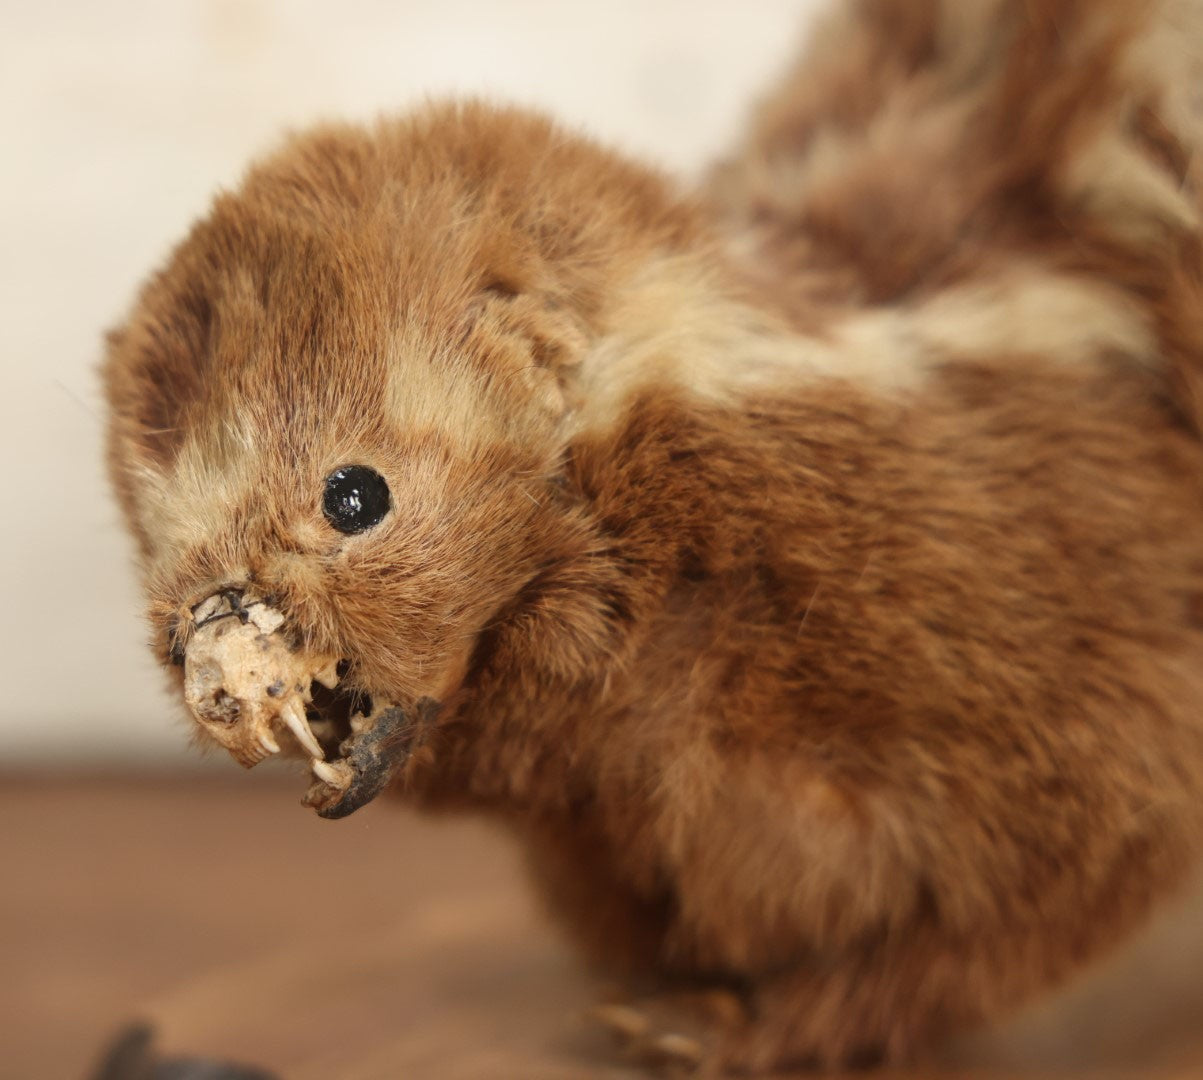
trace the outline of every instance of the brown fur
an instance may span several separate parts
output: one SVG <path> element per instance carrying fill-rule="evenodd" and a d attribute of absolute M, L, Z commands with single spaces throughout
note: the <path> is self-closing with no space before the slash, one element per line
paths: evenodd
<path fill-rule="evenodd" d="M 171 658 L 188 607 L 220 585 L 253 583 L 273 597 L 314 652 L 351 658 L 353 682 L 406 703 L 430 695 L 444 705 L 401 785 L 417 805 L 487 810 L 523 836 L 547 903 L 593 959 L 665 988 L 720 987 L 738 994 L 746 1012 L 707 1031 L 710 1060 L 736 1069 L 914 1054 L 946 1031 L 998 1015 L 1121 938 L 1182 877 L 1198 850 L 1203 799 L 1203 289 L 1196 131 L 1180 106 L 1193 68 L 1147 64 L 1149 40 L 1171 40 L 1195 5 L 1093 0 L 852 0 L 829 19 L 812 51 L 760 110 L 746 144 L 695 198 L 536 117 L 471 105 L 439 107 L 371 129 L 329 128 L 295 139 L 216 204 L 145 290 L 106 360 L 114 482 L 140 546 L 159 654 Z M 347 539 L 321 519 L 321 478 L 346 461 L 369 463 L 390 480 L 396 509 L 377 530 Z"/>

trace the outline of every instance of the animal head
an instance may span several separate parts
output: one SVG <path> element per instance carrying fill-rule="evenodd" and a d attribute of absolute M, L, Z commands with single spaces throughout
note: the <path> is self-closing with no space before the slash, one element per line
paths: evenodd
<path fill-rule="evenodd" d="M 283 680 L 290 710 L 312 709 L 310 679 L 338 664 L 348 687 L 395 702 L 443 698 L 461 683 L 480 632 L 550 563 L 589 546 L 590 525 L 561 487 L 561 470 L 574 407 L 574 373 L 606 320 L 605 297 L 649 253 L 681 245 L 694 229 L 690 213 L 674 203 L 662 181 L 528 115 L 469 105 L 441 107 L 369 130 L 334 126 L 297 138 L 251 171 L 238 191 L 223 195 L 145 288 L 125 325 L 112 333 L 103 373 L 110 409 L 109 454 L 114 483 L 139 546 L 157 654 L 182 666 L 204 619 L 245 614 L 256 605 L 273 614 L 257 633 L 287 646 L 250 673 L 268 687 Z M 233 733 L 255 711 L 263 753 L 271 744 L 272 703 L 241 698 L 228 665 L 205 682 L 196 671 L 189 691 L 214 697 L 197 713 L 208 731 L 250 765 L 262 755 Z"/>

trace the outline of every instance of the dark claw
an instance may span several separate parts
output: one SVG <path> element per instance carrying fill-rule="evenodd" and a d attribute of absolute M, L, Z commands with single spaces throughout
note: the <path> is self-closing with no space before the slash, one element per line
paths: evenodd
<path fill-rule="evenodd" d="M 121 1032 L 107 1050 L 92 1080 L 278 1080 L 273 1074 L 259 1068 L 199 1058 L 161 1058 L 153 1052 L 153 1032 L 149 1026 L 140 1023 L 132 1025 Z"/>
<path fill-rule="evenodd" d="M 439 704 L 429 699 L 418 701 L 413 717 L 399 707 L 386 709 L 373 719 L 373 725 L 369 730 L 345 740 L 340 749 L 353 774 L 351 785 L 336 803 L 316 808 L 318 815 L 331 820 L 343 818 L 370 802 L 386 788 L 396 772 L 407 760 L 418 735 L 437 715 Z"/>

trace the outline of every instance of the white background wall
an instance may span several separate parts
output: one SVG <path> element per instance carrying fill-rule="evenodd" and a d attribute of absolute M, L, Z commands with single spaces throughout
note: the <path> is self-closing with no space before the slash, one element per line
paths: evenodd
<path fill-rule="evenodd" d="M 235 182 L 249 157 L 269 146 L 283 128 L 335 116 L 366 118 L 435 95 L 469 92 L 540 106 L 620 147 L 687 176 L 726 144 L 758 89 L 782 68 L 817 0 L 416 0 L 0 0 L 0 508 L 0 651 L 4 671 L 0 710 L 0 764 L 161 757 L 184 753 L 186 724 L 145 651 L 131 553 L 106 487 L 100 455 L 101 416 L 95 371 L 103 328 L 117 320 L 139 282 L 220 187 Z"/>

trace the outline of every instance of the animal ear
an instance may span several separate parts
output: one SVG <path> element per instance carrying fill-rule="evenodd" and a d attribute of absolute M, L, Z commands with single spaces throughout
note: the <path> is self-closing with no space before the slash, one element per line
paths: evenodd
<path fill-rule="evenodd" d="M 465 342 L 482 356 L 490 367 L 504 371 L 546 408 L 558 416 L 569 408 L 566 391 L 572 369 L 580 363 L 588 342 L 584 321 L 566 304 L 547 292 L 516 287 L 507 279 L 491 278 L 477 293 L 470 307 Z"/>
<path fill-rule="evenodd" d="M 555 373 L 578 364 L 587 341 L 583 323 L 562 303 L 552 295 L 538 290 L 523 289 L 506 280 L 498 278 L 489 281 L 478 293 L 477 322 L 509 336 L 516 336 L 525 342 L 533 365 Z"/>

